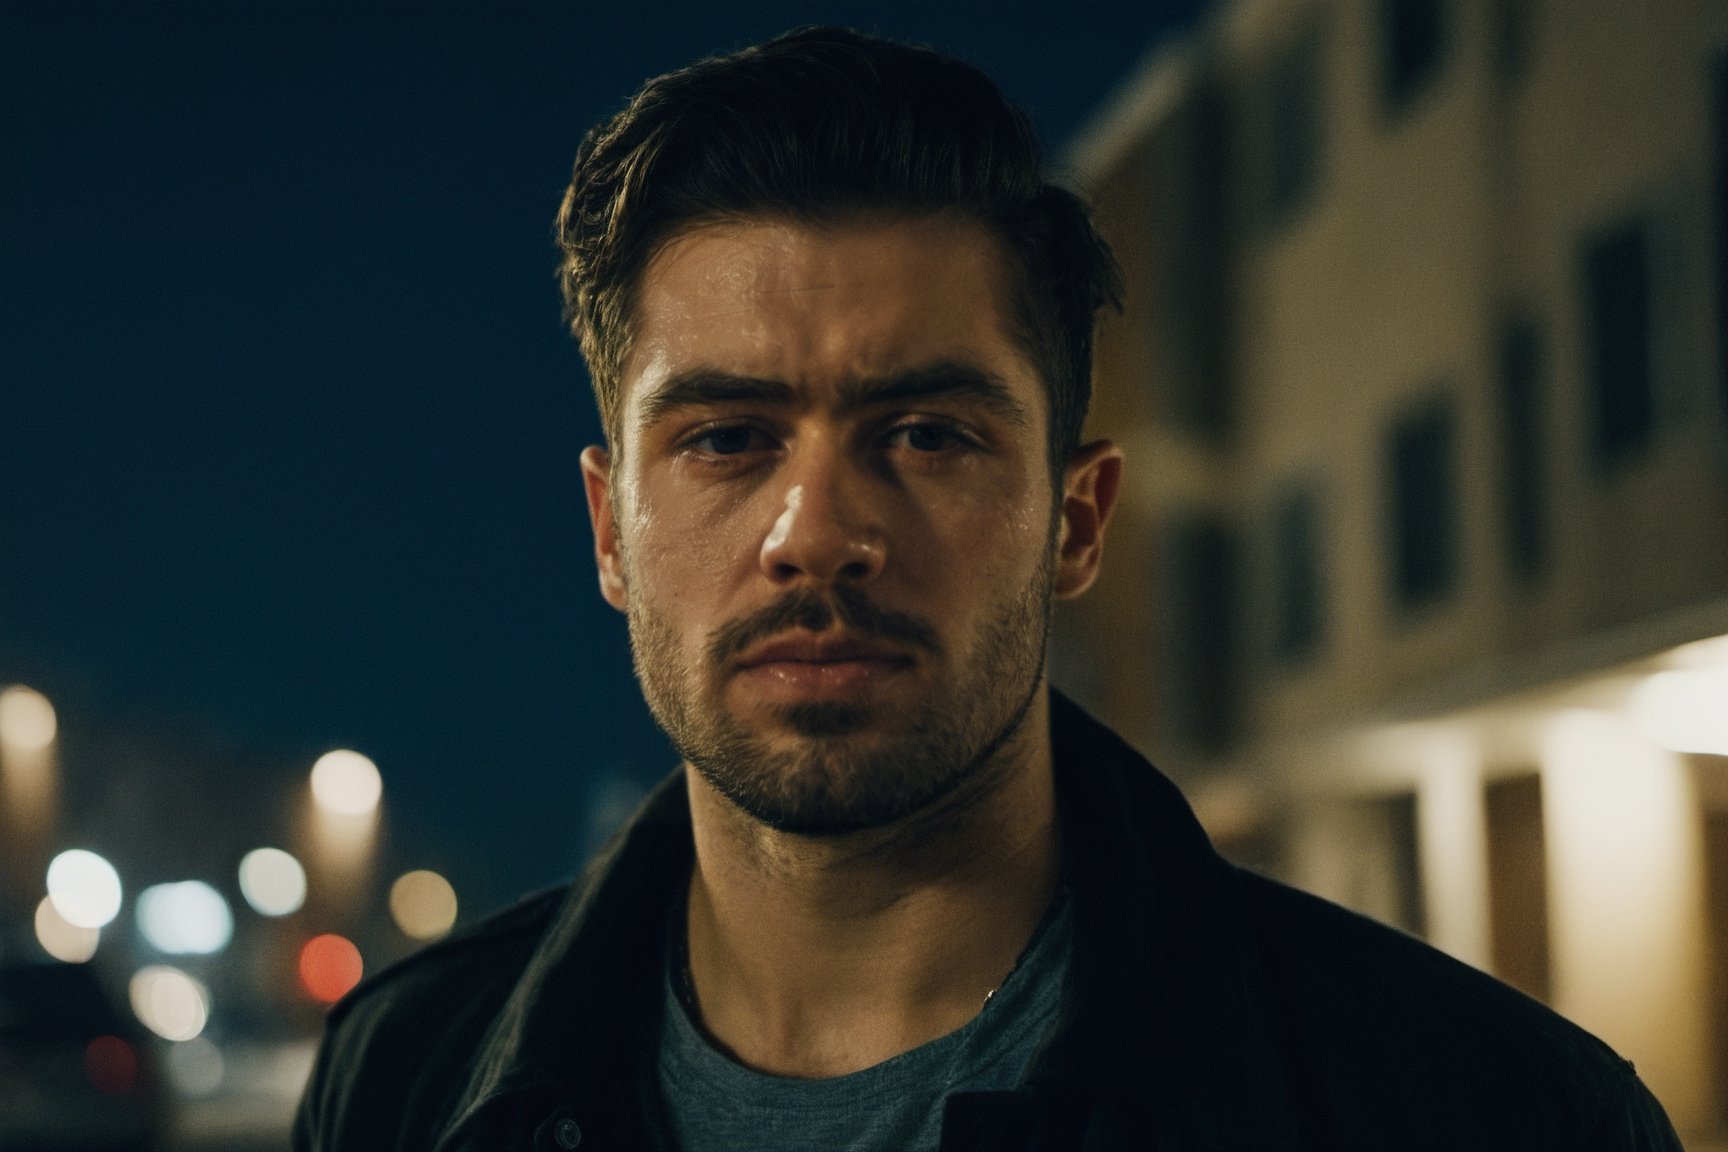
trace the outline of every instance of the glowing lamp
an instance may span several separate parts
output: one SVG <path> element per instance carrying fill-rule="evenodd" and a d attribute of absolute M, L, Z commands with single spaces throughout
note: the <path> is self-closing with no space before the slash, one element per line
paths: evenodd
<path fill-rule="evenodd" d="M 315 802 L 326 811 L 343 816 L 363 816 L 375 810 L 380 800 L 382 788 L 380 775 L 373 761 L 360 753 L 349 750 L 340 749 L 325 754 L 316 761 L 311 772 L 311 786 Z"/>
<path fill-rule="evenodd" d="M 152 965 L 139 970 L 129 982 L 129 998 L 135 1014 L 143 1025 L 166 1040 L 180 1042 L 192 1040 L 201 1033 L 208 1019 L 209 995 L 202 984 L 181 970 L 167 965 Z"/>
<path fill-rule="evenodd" d="M 306 896 L 307 884 L 305 872 L 298 860 L 287 852 L 271 847 L 254 849 L 243 858 L 239 867 L 239 882 L 242 893 L 250 906 L 262 915 L 275 917 L 291 914 L 301 907 Z"/>
<path fill-rule="evenodd" d="M 94 955 L 100 940 L 100 929 L 72 925 L 58 912 L 51 898 L 45 896 L 37 906 L 34 918 L 34 930 L 39 943 L 50 956 L 67 963 L 81 963 L 89 961 Z"/>
<path fill-rule="evenodd" d="M 96 853 L 79 848 L 60 853 L 50 864 L 47 874 L 47 890 L 57 912 L 71 925 L 88 928 L 101 928 L 114 919 L 121 907 L 122 893 L 120 880 L 113 866 Z"/>
<path fill-rule="evenodd" d="M 52 743 L 57 733 L 57 717 L 52 705 L 41 693 L 22 685 L 14 685 L 0 692 L 0 742 L 21 752 L 34 752 L 42 750 Z"/>
<path fill-rule="evenodd" d="M 432 939 L 449 931 L 457 916 L 457 899 L 454 890 L 447 880 L 436 872 L 419 870 L 409 872 L 398 878 L 390 889 L 389 906 L 393 919 L 404 934 L 415 939 Z"/>
<path fill-rule="evenodd" d="M 140 893 L 136 907 L 136 918 L 140 931 L 147 941 L 159 951 L 170 954 L 212 954 L 227 946 L 232 934 L 232 918 L 227 902 L 213 887 L 199 881 L 154 885 Z"/>
<path fill-rule="evenodd" d="M 301 949 L 298 967 L 300 980 L 305 990 L 313 999 L 323 1003 L 332 1003 L 338 1000 L 358 983 L 363 973 L 363 961 L 358 949 L 350 940 L 335 934 L 324 934 L 309 939 Z"/>

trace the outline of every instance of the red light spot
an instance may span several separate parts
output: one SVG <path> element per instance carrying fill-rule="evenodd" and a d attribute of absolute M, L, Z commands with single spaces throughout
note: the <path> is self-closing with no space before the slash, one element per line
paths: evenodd
<path fill-rule="evenodd" d="M 363 973 L 362 957 L 356 946 L 344 937 L 333 934 L 323 934 L 308 940 L 301 949 L 298 968 L 300 980 L 307 993 L 314 999 L 326 1003 L 334 1003 L 358 983 Z"/>
<path fill-rule="evenodd" d="M 110 1095 L 122 1095 L 130 1092 L 135 1087 L 138 1073 L 138 1059 L 131 1046 L 121 1038 L 105 1034 L 90 1041 L 84 1052 L 84 1069 L 93 1086 L 100 1092 Z"/>

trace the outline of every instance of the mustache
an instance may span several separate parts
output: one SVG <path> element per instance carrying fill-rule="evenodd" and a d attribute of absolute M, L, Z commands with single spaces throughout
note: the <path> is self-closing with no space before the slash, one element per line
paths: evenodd
<path fill-rule="evenodd" d="M 722 664 L 762 641 L 795 629 L 824 632 L 838 620 L 848 632 L 860 637 L 899 644 L 939 656 L 942 649 L 935 629 L 917 617 L 883 608 L 859 590 L 841 585 L 824 594 L 813 589 L 802 589 L 790 593 L 750 616 L 721 625 L 710 637 L 707 654 L 712 664 Z"/>

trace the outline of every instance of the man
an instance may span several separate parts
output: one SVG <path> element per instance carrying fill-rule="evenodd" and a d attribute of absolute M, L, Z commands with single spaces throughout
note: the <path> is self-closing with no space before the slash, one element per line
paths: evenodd
<path fill-rule="evenodd" d="M 1043 671 L 1052 597 L 1080 595 L 1093 580 L 1124 464 L 1109 442 L 1082 443 L 1095 313 L 1119 297 L 1119 273 L 1076 197 L 1046 182 L 1028 123 L 976 69 L 918 48 L 818 28 L 658 78 L 583 143 L 559 218 L 565 297 L 594 382 L 608 444 L 581 457 L 603 596 L 626 614 L 642 690 L 686 762 L 574 885 L 528 901 L 375 977 L 337 1007 L 294 1131 L 300 1149 L 1674 1148 L 1672 1130 L 1626 1063 L 1542 1007 L 1406 937 L 1232 867 L 1215 855 L 1177 792 L 1133 751 L 1047 687 Z"/>

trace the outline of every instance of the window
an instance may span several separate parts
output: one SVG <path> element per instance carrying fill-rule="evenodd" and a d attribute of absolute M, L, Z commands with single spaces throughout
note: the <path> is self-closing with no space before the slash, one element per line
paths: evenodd
<path fill-rule="evenodd" d="M 1272 58 L 1256 86 L 1250 111 L 1251 129 L 1244 137 L 1245 157 L 1255 194 L 1257 224 L 1265 231 L 1282 227 L 1310 200 L 1320 180 L 1324 147 L 1323 52 L 1325 31 L 1317 15 L 1300 24 Z"/>
<path fill-rule="evenodd" d="M 1501 422 L 1501 459 L 1504 547 L 1509 570 L 1520 579 L 1530 579 L 1541 572 L 1547 555 L 1546 512 L 1543 477 L 1545 451 L 1543 354 L 1536 322 L 1527 317 L 1516 316 L 1501 324 L 1496 352 L 1496 379 Z"/>
<path fill-rule="evenodd" d="M 1443 0 L 1379 0 L 1379 11 L 1382 85 L 1382 106 L 1389 112 L 1396 112 L 1406 107 L 1429 86 L 1439 73 L 1444 59 L 1447 35 L 1447 12 Z"/>
<path fill-rule="evenodd" d="M 1533 38 L 1531 0 L 1494 0 L 1491 10 L 1492 64 L 1496 82 L 1504 92 L 1518 87 L 1529 70 Z"/>
<path fill-rule="evenodd" d="M 1176 519 L 1164 532 L 1163 564 L 1165 658 L 1169 665 L 1161 682 L 1167 686 L 1166 735 L 1181 750 L 1200 754 L 1223 752 L 1235 736 L 1237 700 L 1237 549 L 1233 531 L 1220 519 L 1201 512 Z"/>
<path fill-rule="evenodd" d="M 1598 468 L 1606 472 L 1638 454 L 1650 440 L 1654 423 L 1654 399 L 1651 369 L 1651 320 L 1649 306 L 1649 243 L 1647 223 L 1642 217 L 1605 230 L 1586 242 L 1583 261 L 1586 362 L 1591 375 L 1593 448 Z"/>
<path fill-rule="evenodd" d="M 1216 441 L 1228 433 L 1232 422 L 1228 296 L 1230 259 L 1227 215 L 1226 126 L 1222 95 L 1211 77 L 1203 75 L 1180 97 L 1150 142 L 1147 193 L 1144 199 L 1154 294 L 1146 333 L 1151 342 L 1154 396 L 1160 418 L 1174 428 Z"/>
<path fill-rule="evenodd" d="M 1724 417 L 1728 419 L 1728 50 L 1718 54 L 1713 67 L 1713 84 L 1712 131 L 1714 156 L 1715 306 L 1720 392 Z"/>
<path fill-rule="evenodd" d="M 1439 398 L 1400 420 L 1393 428 L 1389 447 L 1391 482 L 1390 500 L 1391 582 L 1395 602 L 1402 608 L 1417 608 L 1439 600 L 1451 591 L 1457 580 L 1457 530 L 1455 522 L 1455 491 L 1456 423 L 1450 404 Z"/>
<path fill-rule="evenodd" d="M 1273 655 L 1280 664 L 1293 664 L 1310 656 L 1320 645 L 1324 632 L 1321 529 L 1318 501 L 1312 490 L 1304 488 L 1289 492 L 1277 502 L 1272 513 Z"/>

